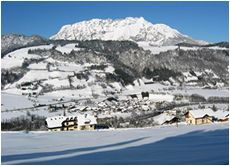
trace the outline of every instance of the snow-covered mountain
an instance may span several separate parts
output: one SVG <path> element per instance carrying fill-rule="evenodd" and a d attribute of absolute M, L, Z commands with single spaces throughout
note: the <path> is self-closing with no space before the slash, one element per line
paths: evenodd
<path fill-rule="evenodd" d="M 137 42 L 147 42 L 152 45 L 172 45 L 183 42 L 187 43 L 196 44 L 207 44 L 207 42 L 195 40 L 186 35 L 181 34 L 180 32 L 164 24 L 153 24 L 147 21 L 142 17 L 138 18 L 128 17 L 124 19 L 114 19 L 116 20 L 108 19 L 94 19 L 86 21 L 79 22 L 71 25 L 66 25 L 61 28 L 59 32 L 51 37 L 49 38 L 55 40 L 59 39 L 72 40 L 91 40 L 95 39 L 106 40 L 129 40 Z"/>
<path fill-rule="evenodd" d="M 1 38 L 1 55 L 3 56 L 8 53 L 20 48 L 28 46 L 34 46 L 44 44 L 46 43 L 46 39 L 43 38 L 37 35 L 29 36 L 22 35 L 18 34 L 8 34 L 6 35 L 2 35 Z"/>

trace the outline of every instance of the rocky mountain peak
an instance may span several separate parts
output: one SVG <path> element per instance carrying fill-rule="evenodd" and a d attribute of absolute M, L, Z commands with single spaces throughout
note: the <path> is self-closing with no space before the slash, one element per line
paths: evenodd
<path fill-rule="evenodd" d="M 178 43 L 185 42 L 193 44 L 204 44 L 204 42 L 202 41 L 195 40 L 187 36 L 182 34 L 178 31 L 165 24 L 153 24 L 147 21 L 142 17 L 128 17 L 123 19 L 93 19 L 86 21 L 78 22 L 74 24 L 70 25 L 64 25 L 57 34 L 50 37 L 50 39 L 56 40 L 60 39 L 71 40 L 93 40 L 97 39 L 102 40 L 130 40 L 136 42 L 148 42 L 153 45 L 173 45 Z"/>

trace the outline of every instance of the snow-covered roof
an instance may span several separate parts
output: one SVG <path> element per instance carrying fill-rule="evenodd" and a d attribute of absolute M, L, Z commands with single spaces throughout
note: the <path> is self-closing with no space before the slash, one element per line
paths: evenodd
<path fill-rule="evenodd" d="M 95 116 L 88 114 L 81 114 L 83 115 L 71 116 L 60 116 L 48 117 L 46 120 L 48 129 L 49 128 L 63 127 L 62 126 L 62 122 L 68 119 L 70 120 L 71 119 L 75 119 L 77 116 L 77 121 L 78 125 L 82 126 L 83 125 L 87 124 L 94 125 L 92 124 L 97 124 L 97 121 Z"/>
<path fill-rule="evenodd" d="M 81 114 L 83 115 L 78 115 L 77 119 L 78 117 L 78 125 L 82 126 L 83 125 L 87 124 L 94 125 L 92 124 L 97 124 L 97 121 L 95 116 L 88 114 Z"/>
<path fill-rule="evenodd" d="M 48 129 L 49 128 L 62 127 L 62 122 L 66 120 L 67 118 L 71 119 L 72 118 L 73 119 L 77 116 L 55 116 L 53 117 L 48 117 L 46 120 Z"/>
<path fill-rule="evenodd" d="M 193 110 L 189 111 L 192 115 L 194 118 L 201 118 L 205 116 L 205 115 L 212 116 L 216 118 L 221 119 L 228 115 L 229 113 L 228 111 L 220 110 L 214 112 L 211 108 L 206 108 L 208 109 L 201 109 Z"/>
<path fill-rule="evenodd" d="M 171 115 L 167 113 L 163 113 L 159 115 L 154 117 L 154 121 L 161 125 L 162 124 L 166 122 L 167 121 L 169 121 L 173 119 L 174 118 L 176 117 L 173 115 Z"/>
<path fill-rule="evenodd" d="M 229 115 L 229 111 L 219 110 L 215 112 L 215 117 L 219 119 L 223 119 Z"/>
<path fill-rule="evenodd" d="M 193 110 L 189 111 L 191 115 L 195 118 L 201 118 L 205 116 L 206 115 L 212 116 L 213 114 L 213 110 L 209 108 L 205 109 L 201 109 Z"/>

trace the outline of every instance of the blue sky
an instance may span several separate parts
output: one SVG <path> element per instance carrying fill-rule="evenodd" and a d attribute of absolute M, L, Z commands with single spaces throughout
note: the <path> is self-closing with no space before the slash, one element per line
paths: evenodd
<path fill-rule="evenodd" d="M 113 18 L 111 19 L 130 17 L 143 17 L 148 21 L 155 23 L 164 23 L 176 29 L 182 33 L 190 36 L 196 39 L 202 39 L 211 42 L 228 41 L 228 36 L 229 34 L 228 29 L 229 25 L 228 18 L 229 7 L 228 2 L 152 2 L 54 2 L 21 2 L 1 2 L 2 16 L 1 22 L 2 34 L 13 33 L 18 33 L 28 35 L 37 34 L 45 37 L 49 37 L 57 32 L 64 25 L 94 18 Z"/>

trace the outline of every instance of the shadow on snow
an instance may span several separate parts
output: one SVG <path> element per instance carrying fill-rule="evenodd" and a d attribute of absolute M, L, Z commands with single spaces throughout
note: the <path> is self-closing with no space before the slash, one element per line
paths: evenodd
<path fill-rule="evenodd" d="M 32 159 L 37 158 L 53 156 L 64 155 L 78 152 L 82 152 L 96 150 L 104 148 L 114 147 L 124 145 L 135 142 L 142 140 L 149 137 L 142 137 L 144 138 L 140 138 L 132 140 L 122 142 L 113 144 L 100 146 L 92 147 L 83 148 L 73 149 L 66 150 L 53 152 L 43 152 L 35 153 L 25 154 L 7 155 L 2 155 L 1 160 L 2 162 L 6 162 L 18 160 Z"/>
<path fill-rule="evenodd" d="M 200 131 L 196 131 L 173 137 L 169 137 L 159 141 L 138 146 L 125 148 L 117 150 L 113 150 L 98 152 L 93 152 L 86 154 L 78 155 L 70 157 L 66 157 L 50 160 L 44 161 L 28 162 L 24 161 L 17 164 L 75 164 L 87 165 L 94 164 L 112 164 L 116 165 L 129 164 L 135 165 L 136 164 L 149 164 L 153 165 L 158 164 L 213 164 L 229 164 L 229 140 L 228 136 L 229 130 L 227 129 L 221 129 L 223 130 L 207 131 L 208 132 Z M 94 150 L 107 147 L 110 147 L 132 143 L 146 138 L 142 138 L 134 140 L 110 145 L 108 145 L 88 148 L 74 149 L 64 151 L 52 152 L 37 153 L 17 155 L 2 156 L 2 162 L 17 160 L 28 159 L 47 156 L 54 156 L 72 153 L 82 151 Z"/>

